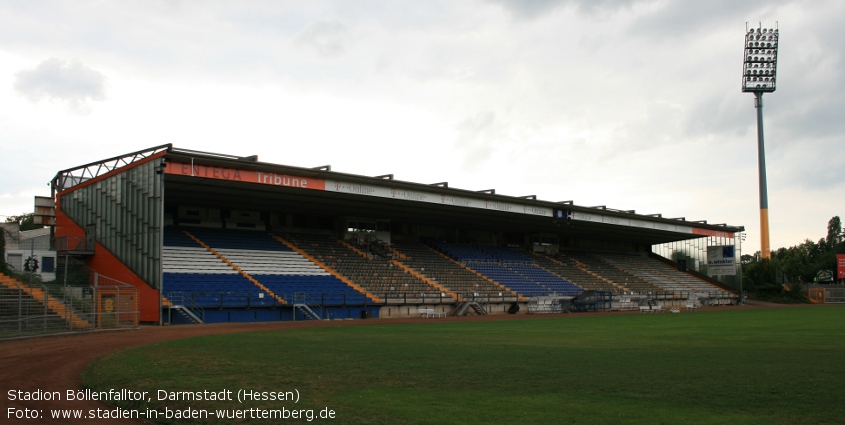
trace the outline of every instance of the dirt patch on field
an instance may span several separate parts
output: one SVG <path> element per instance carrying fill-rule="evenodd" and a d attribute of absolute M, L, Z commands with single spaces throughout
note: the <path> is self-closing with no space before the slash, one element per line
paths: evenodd
<path fill-rule="evenodd" d="M 0 378 L 3 393 L 0 397 L 4 423 L 15 423 L 6 419 L 9 414 L 9 407 L 21 410 L 30 409 L 36 411 L 41 419 L 28 421 L 21 418 L 22 423 L 61 424 L 98 423 L 90 419 L 54 419 L 50 417 L 50 410 L 66 409 L 89 410 L 114 408 L 105 403 L 96 401 L 66 401 L 67 390 L 82 390 L 80 375 L 85 366 L 94 359 L 123 349 L 145 345 L 156 342 L 208 335 L 268 330 L 328 326 L 396 325 L 410 323 L 462 322 L 504 320 L 527 320 L 549 317 L 566 317 L 573 318 L 606 315 L 633 314 L 629 312 L 610 312 L 606 313 L 578 313 L 558 315 L 501 315 L 454 317 L 431 319 L 383 319 L 363 320 L 217 324 L 213 325 L 145 326 L 137 330 L 92 333 L 46 337 L 0 342 Z M 39 390 L 43 393 L 59 392 L 61 400 L 10 400 L 10 390 L 17 397 L 17 391 L 37 394 Z M 106 421 L 111 424 L 139 424 L 145 421 L 116 419 Z M 745 306 L 741 307 L 714 307 L 719 310 L 734 309 L 765 308 L 762 306 Z"/>

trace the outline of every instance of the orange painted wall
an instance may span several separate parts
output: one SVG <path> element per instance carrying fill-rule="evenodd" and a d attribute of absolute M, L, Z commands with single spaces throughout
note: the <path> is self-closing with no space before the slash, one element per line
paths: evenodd
<path fill-rule="evenodd" d="M 140 320 L 143 322 L 159 322 L 159 291 L 152 288 L 144 281 L 130 270 L 119 260 L 115 257 L 101 245 L 97 242 L 95 250 L 95 255 L 88 260 L 88 265 L 99 273 L 106 276 L 131 285 L 138 289 L 140 300 Z"/>
<path fill-rule="evenodd" d="M 56 224 L 54 232 L 54 236 L 57 238 L 62 237 L 85 237 L 85 231 L 66 215 L 61 210 L 60 204 L 61 200 L 61 194 L 56 196 Z"/>
<path fill-rule="evenodd" d="M 159 301 L 159 291 L 152 288 L 101 245 L 96 242 L 94 255 L 86 259 L 86 265 L 101 274 L 138 288 L 140 300 L 140 321 L 145 322 L 158 322 L 160 316 Z M 70 236 L 85 236 L 85 231 L 62 212 L 57 199 L 55 237 Z"/>

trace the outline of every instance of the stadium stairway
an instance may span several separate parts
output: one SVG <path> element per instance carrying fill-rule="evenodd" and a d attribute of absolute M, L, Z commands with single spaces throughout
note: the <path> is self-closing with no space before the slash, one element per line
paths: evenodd
<path fill-rule="evenodd" d="M 273 238 L 280 242 L 309 260 L 328 272 L 332 275 L 368 298 L 375 303 L 383 303 L 382 299 L 353 282 L 343 276 L 335 270 L 317 259 L 298 247 L 296 245 L 277 235 L 273 235 Z"/>
<path fill-rule="evenodd" d="M 389 252 L 386 248 L 382 254 L 362 256 L 360 252 L 352 250 L 340 240 L 328 234 L 284 234 L 283 239 L 324 266 L 336 276 L 341 276 L 347 281 L 352 282 L 390 304 L 423 303 L 434 301 L 440 303 L 451 303 L 456 301 L 451 296 L 447 296 L 445 292 L 387 259 Z"/>
<path fill-rule="evenodd" d="M 393 255 L 394 257 L 399 259 L 401 260 L 405 260 L 409 259 L 408 255 L 398 250 L 393 246 L 388 244 L 387 248 Z"/>
<path fill-rule="evenodd" d="M 523 264 L 514 264 L 506 266 L 511 271 L 545 288 L 552 293 L 567 296 L 574 296 L 583 292 L 583 288 L 578 286 L 556 274 L 545 269 L 535 262 L 529 265 Z"/>
<path fill-rule="evenodd" d="M 279 305 L 279 301 L 258 287 L 252 282 L 208 249 L 186 234 L 183 228 L 169 226 L 164 228 L 164 245 L 162 255 L 163 283 L 166 290 L 163 294 L 163 306 L 171 311 L 184 308 L 207 321 L 203 314 L 205 308 L 229 309 L 246 308 Z M 221 231 L 192 228 L 187 232 L 207 245 L 218 244 L 221 236 L 224 240 L 226 235 L 220 235 Z M 240 244 L 245 241 L 236 237 L 234 243 Z M 188 320 L 187 323 L 196 323 L 196 320 Z M 219 318 L 219 312 L 212 315 Z"/>
<path fill-rule="evenodd" d="M 183 293 L 171 294 L 171 296 L 175 298 L 172 300 L 166 296 L 162 295 L 162 306 L 176 312 L 188 322 L 194 324 L 205 324 L 201 317 L 203 316 L 202 312 L 203 308 L 197 305 L 185 305 L 185 297 Z M 199 311 L 200 314 L 197 314 L 191 309 Z"/>
<path fill-rule="evenodd" d="M 317 305 L 307 303 L 303 302 L 298 302 L 294 304 L 295 307 L 308 317 L 313 320 L 323 320 L 322 308 Z"/>
<path fill-rule="evenodd" d="M 592 272 L 619 287 L 625 288 L 626 292 L 631 293 L 655 293 L 666 292 L 666 289 L 643 276 L 638 275 L 608 262 L 591 254 L 582 252 L 569 252 L 560 254 L 573 260 L 583 269 Z"/>
<path fill-rule="evenodd" d="M 93 327 L 91 323 L 79 317 L 73 310 L 69 308 L 59 300 L 49 294 L 41 288 L 32 287 L 18 280 L 4 274 L 0 274 L 0 284 L 10 289 L 20 289 L 31 298 L 42 304 L 46 304 L 47 309 L 61 318 L 70 325 L 72 329 L 89 329 Z"/>
<path fill-rule="evenodd" d="M 615 294 L 622 294 L 628 291 L 626 289 L 599 275 L 589 270 L 581 263 L 576 260 L 567 257 L 561 258 L 553 258 L 549 256 L 534 253 L 533 255 L 538 264 L 542 267 L 574 283 L 583 288 L 590 290 L 595 290 L 610 291 Z"/>
<path fill-rule="evenodd" d="M 487 313 L 485 309 L 478 303 L 476 302 L 472 302 L 471 304 L 470 302 L 470 307 L 479 315 L 486 315 Z"/>
<path fill-rule="evenodd" d="M 277 295 L 272 291 L 228 259 L 219 252 L 208 245 L 198 238 L 187 231 L 184 231 L 184 233 L 207 250 L 212 253 L 240 274 L 246 278 L 257 287 L 275 299 L 282 304 L 288 304 L 284 299 Z"/>
<path fill-rule="evenodd" d="M 466 314 L 469 309 L 471 309 L 479 316 L 488 314 L 487 312 L 481 304 L 475 301 L 466 301 L 458 304 L 454 313 L 455 316 L 461 316 Z"/>
<path fill-rule="evenodd" d="M 369 259 L 368 255 L 367 254 L 356 247 L 352 245 L 345 241 L 338 241 L 347 248 L 361 256 L 361 257 L 365 259 Z"/>
<path fill-rule="evenodd" d="M 582 288 L 538 265 L 535 260 L 520 251 L 514 250 L 508 247 L 465 244 L 433 240 L 429 243 L 437 250 L 463 264 L 477 273 L 522 296 L 542 296 L 551 294 L 570 295 L 574 296 L 583 291 Z"/>
<path fill-rule="evenodd" d="M 420 242 L 408 241 L 395 241 L 390 249 L 402 264 L 416 271 L 430 280 L 435 282 L 464 298 L 471 297 L 475 294 L 482 297 L 493 297 L 500 296 L 517 297 L 521 302 L 526 300 L 508 288 L 459 262 L 430 246 Z"/>
<path fill-rule="evenodd" d="M 445 287 L 421 274 L 397 260 L 390 261 L 397 266 L 405 270 L 409 273 L 428 283 L 430 285 L 441 290 L 441 292 L 445 293 L 459 302 L 464 301 L 464 299 L 457 294 Z"/>
<path fill-rule="evenodd" d="M 205 324 L 201 317 L 203 314 L 197 315 L 192 310 L 181 304 L 177 304 L 169 303 L 168 307 L 173 311 L 175 311 L 181 316 L 188 322 L 194 324 Z"/>
<path fill-rule="evenodd" d="M 524 296 L 513 290 L 478 271 L 466 265 L 461 264 L 461 267 L 470 272 L 478 276 L 494 285 L 499 288 L 503 292 L 508 293 L 512 293 L 516 295 L 519 301 L 528 301 L 528 298 Z"/>

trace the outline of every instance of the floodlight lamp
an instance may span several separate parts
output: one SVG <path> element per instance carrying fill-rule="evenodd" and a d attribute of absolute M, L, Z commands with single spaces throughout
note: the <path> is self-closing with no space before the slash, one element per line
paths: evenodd
<path fill-rule="evenodd" d="M 776 74 L 777 51 L 777 35 L 774 28 L 759 28 L 751 29 L 747 32 L 744 46 L 745 56 L 742 78 L 742 91 L 761 92 L 771 92 L 775 90 L 774 78 L 769 79 Z"/>

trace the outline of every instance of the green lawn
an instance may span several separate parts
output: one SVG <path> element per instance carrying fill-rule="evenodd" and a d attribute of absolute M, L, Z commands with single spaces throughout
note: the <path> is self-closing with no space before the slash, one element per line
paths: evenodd
<path fill-rule="evenodd" d="M 138 391 L 211 391 L 247 389 L 266 391 L 299 391 L 300 401 L 223 402 L 217 401 L 194 402 L 152 401 L 152 408 L 237 409 L 333 409 L 338 423 L 431 424 L 457 423 L 558 424 L 565 423 L 598 424 L 640 423 L 645 424 L 812 424 L 845 422 L 845 405 L 841 401 L 845 378 L 845 307 L 812 306 L 775 309 L 715 311 L 672 314 L 581 316 L 527 320 L 348 327 L 328 327 L 212 336 L 167 342 L 129 350 L 93 362 L 82 375 L 85 385 L 94 389 L 127 388 Z M 199 423 L 235 423 L 211 417 Z M 145 402 L 124 407 L 149 407 Z M 278 423 L 264 419 L 255 422 Z"/>

